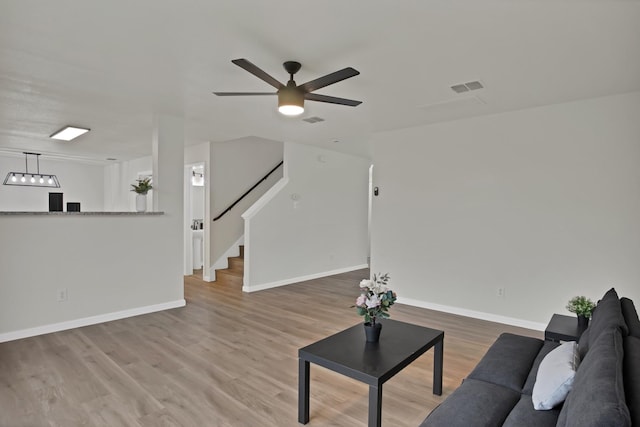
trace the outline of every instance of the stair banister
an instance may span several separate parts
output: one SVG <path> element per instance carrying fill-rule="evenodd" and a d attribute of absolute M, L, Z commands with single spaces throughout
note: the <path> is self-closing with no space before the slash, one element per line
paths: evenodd
<path fill-rule="evenodd" d="M 234 207 L 249 194 L 260 184 L 264 181 L 281 166 L 283 165 L 284 161 L 279 161 L 281 162 L 271 170 L 262 178 L 257 182 L 234 202 L 221 213 L 212 220 L 215 222 L 221 218 Z"/>

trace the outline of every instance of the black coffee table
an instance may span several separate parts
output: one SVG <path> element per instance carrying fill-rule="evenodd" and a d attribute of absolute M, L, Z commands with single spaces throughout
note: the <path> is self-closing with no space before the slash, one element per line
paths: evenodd
<path fill-rule="evenodd" d="M 366 343 L 363 325 L 359 324 L 301 349 L 299 349 L 299 408 L 298 421 L 305 425 L 309 420 L 310 364 L 311 362 L 365 383 L 369 385 L 369 427 L 381 427 L 382 385 L 409 364 L 434 346 L 433 394 L 442 395 L 443 346 L 444 332 L 403 322 L 387 319 L 382 322 L 383 326 L 379 343 Z"/>

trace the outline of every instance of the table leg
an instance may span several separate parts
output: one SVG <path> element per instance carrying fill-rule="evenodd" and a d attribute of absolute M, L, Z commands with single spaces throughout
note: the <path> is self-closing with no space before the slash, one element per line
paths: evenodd
<path fill-rule="evenodd" d="M 310 374 L 310 363 L 307 361 L 300 358 L 299 361 L 299 394 L 298 421 L 302 424 L 307 424 L 309 420 L 309 405 L 310 383 L 309 372 Z"/>
<path fill-rule="evenodd" d="M 435 344 L 434 353 L 434 360 L 433 383 L 433 394 L 438 395 L 442 394 L 443 368 L 443 348 L 444 336 L 443 339 Z"/>
<path fill-rule="evenodd" d="M 381 427 L 382 396 L 382 383 L 378 386 L 369 385 L 369 404 L 368 423 L 368 427 Z"/>

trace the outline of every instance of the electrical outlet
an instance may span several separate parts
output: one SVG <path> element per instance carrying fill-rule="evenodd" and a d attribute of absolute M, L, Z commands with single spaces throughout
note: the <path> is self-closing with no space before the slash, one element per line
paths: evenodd
<path fill-rule="evenodd" d="M 499 287 L 501 288 L 497 288 L 497 293 L 495 294 L 499 297 L 504 298 L 505 296 L 505 288 L 503 287 Z"/>
<path fill-rule="evenodd" d="M 67 289 L 68 288 L 62 288 L 57 290 L 57 301 L 60 302 L 66 302 L 68 298 Z"/>

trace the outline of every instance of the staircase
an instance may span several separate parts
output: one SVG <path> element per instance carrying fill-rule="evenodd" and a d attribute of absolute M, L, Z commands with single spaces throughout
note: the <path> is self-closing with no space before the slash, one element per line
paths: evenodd
<path fill-rule="evenodd" d="M 239 256 L 235 257 L 228 257 L 228 268 L 224 269 L 216 269 L 216 282 L 232 284 L 243 286 L 244 262 L 244 245 L 239 245 Z"/>

